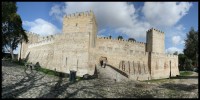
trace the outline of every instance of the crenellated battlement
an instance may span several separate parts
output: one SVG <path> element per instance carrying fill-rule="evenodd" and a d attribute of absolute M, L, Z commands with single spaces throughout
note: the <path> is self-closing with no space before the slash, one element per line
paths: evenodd
<path fill-rule="evenodd" d="M 108 37 L 97 37 L 97 39 L 106 40 L 114 41 L 125 42 L 139 44 L 147 44 L 143 42 L 131 41 L 126 40 L 122 39 L 115 39 L 111 38 L 111 39 Z"/>
<path fill-rule="evenodd" d="M 48 44 L 54 43 L 54 38 L 49 38 L 47 39 L 46 39 L 39 41 L 35 43 L 30 44 L 28 47 L 29 48 L 35 47 Z"/>
<path fill-rule="evenodd" d="M 27 31 L 24 32 L 28 34 L 28 35 L 39 36 L 39 34 L 33 32 Z"/>
<path fill-rule="evenodd" d="M 51 35 L 47 36 L 39 37 L 38 42 L 43 41 L 50 40 L 54 40 L 55 39 L 55 35 Z"/>
<path fill-rule="evenodd" d="M 56 34 L 54 35 L 44 36 L 40 36 L 40 35 L 33 32 L 27 31 L 25 31 L 28 35 L 29 36 L 37 37 L 39 39 L 35 42 L 31 41 L 33 42 L 30 42 L 29 46 L 28 44 L 28 48 L 30 48 L 38 46 L 47 44 L 52 43 L 53 43 L 55 38 Z"/>
<path fill-rule="evenodd" d="M 150 29 L 146 32 L 149 33 L 147 32 L 157 31 L 159 33 L 164 34 L 164 32 L 160 30 L 153 28 Z"/>
<path fill-rule="evenodd" d="M 130 49 L 118 48 L 118 47 L 104 46 L 102 45 L 97 47 L 99 53 L 100 52 L 106 52 L 110 54 L 121 54 L 125 55 L 123 54 L 131 56 L 132 55 L 141 55 L 139 56 L 143 55 L 147 55 L 150 53 L 148 52 L 143 51 L 132 49 L 134 48 Z"/>
<path fill-rule="evenodd" d="M 177 55 L 169 54 L 162 53 L 154 52 L 150 52 L 155 56 L 159 56 L 157 57 L 161 56 L 172 57 L 177 57 Z"/>
<path fill-rule="evenodd" d="M 91 11 L 82 12 L 78 12 L 70 14 L 64 16 L 64 18 L 75 18 L 80 17 L 93 16 L 94 15 L 93 11 L 89 10 Z"/>
<path fill-rule="evenodd" d="M 168 57 L 179 57 L 177 55 L 169 54 L 164 54 Z"/>

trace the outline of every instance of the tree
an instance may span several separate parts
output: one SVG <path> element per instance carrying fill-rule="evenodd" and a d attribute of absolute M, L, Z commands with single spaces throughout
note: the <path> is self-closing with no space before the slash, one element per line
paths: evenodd
<path fill-rule="evenodd" d="M 186 57 L 184 64 L 184 69 L 187 70 L 192 70 L 193 69 L 192 60 L 187 58 Z"/>
<path fill-rule="evenodd" d="M 186 57 L 184 54 L 178 54 L 178 58 L 179 66 L 179 70 L 185 70 L 184 66 Z"/>
<path fill-rule="evenodd" d="M 193 64 L 195 64 L 197 67 L 198 63 L 198 31 L 195 31 L 193 27 L 192 26 L 190 30 L 188 34 L 187 32 L 187 37 L 185 41 L 185 44 L 184 53 L 187 57 L 187 58 L 192 60 Z"/>
<path fill-rule="evenodd" d="M 4 45 L 6 45 L 7 44 L 6 37 L 4 33 L 4 31 L 6 31 L 8 27 L 5 26 L 7 26 L 7 22 L 11 19 L 9 19 L 11 14 L 15 13 L 17 10 L 17 8 L 14 3 L 10 2 L 2 2 L 2 53 L 4 49 L 3 50 Z"/>
<path fill-rule="evenodd" d="M 134 41 L 132 42 L 137 41 L 133 38 L 129 38 L 128 41 Z"/>
<path fill-rule="evenodd" d="M 4 50 L 3 48 L 5 48 L 11 53 L 12 59 L 13 60 L 14 60 L 14 56 L 13 52 L 17 47 L 19 43 L 23 41 L 28 42 L 28 37 L 25 32 L 25 31 L 22 27 L 22 21 L 20 16 L 16 13 L 17 11 L 16 3 L 14 2 L 2 2 L 2 47 L 2 51 Z"/>
<path fill-rule="evenodd" d="M 174 55 L 178 55 L 178 51 L 176 51 L 172 54 Z"/>
<path fill-rule="evenodd" d="M 109 38 L 110 39 L 113 37 L 110 35 Z"/>
<path fill-rule="evenodd" d="M 123 38 L 122 36 L 118 36 L 118 40 L 120 39 L 124 39 Z"/>

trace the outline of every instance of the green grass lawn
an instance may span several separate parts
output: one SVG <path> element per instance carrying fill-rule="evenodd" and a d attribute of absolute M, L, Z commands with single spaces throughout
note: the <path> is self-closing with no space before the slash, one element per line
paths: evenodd
<path fill-rule="evenodd" d="M 63 73 L 51 70 L 45 68 L 39 67 L 35 68 L 36 71 L 39 71 L 49 75 L 57 76 L 62 77 L 64 76 Z"/>
<path fill-rule="evenodd" d="M 193 74 L 191 71 L 180 71 L 180 76 L 189 76 Z"/>

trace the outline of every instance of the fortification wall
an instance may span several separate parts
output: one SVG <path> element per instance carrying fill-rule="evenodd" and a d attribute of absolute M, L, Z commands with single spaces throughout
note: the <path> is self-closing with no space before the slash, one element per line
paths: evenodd
<path fill-rule="evenodd" d="M 27 35 L 28 35 L 29 43 L 31 44 L 37 42 L 38 42 L 38 40 L 40 36 L 37 34 L 32 32 L 26 31 Z"/>
<path fill-rule="evenodd" d="M 121 52 L 122 53 L 126 52 L 135 53 L 132 51 L 139 52 L 137 53 L 142 52 L 144 53 L 145 51 L 145 47 L 146 43 L 142 42 L 134 42 L 126 40 L 110 39 L 108 37 L 104 38 L 106 37 L 102 38 L 97 38 L 97 43 L 96 45 L 99 50 L 101 50 L 105 49 L 107 52 L 112 53 L 117 53 Z M 126 53 L 125 55 L 127 55 Z"/>
<path fill-rule="evenodd" d="M 100 38 L 97 38 L 97 43 L 96 48 L 93 53 L 95 53 L 94 58 L 98 62 L 94 62 L 97 64 L 95 65 L 100 65 L 99 60 L 99 58 L 103 57 L 107 57 L 108 63 L 110 65 L 125 72 L 125 73 L 129 74 L 129 78 L 135 80 L 146 80 L 150 79 L 150 77 L 148 65 L 148 52 L 145 52 L 145 43 L 131 42 L 130 41 L 116 40 Z"/>
<path fill-rule="evenodd" d="M 28 61 L 34 63 L 34 64 L 38 62 L 41 66 L 49 69 L 54 70 L 61 72 L 69 73 L 70 70 L 78 70 L 77 75 L 80 76 L 88 73 L 89 74 L 93 74 L 92 72 L 88 72 L 88 59 L 89 53 L 88 55 L 89 37 L 89 33 L 68 33 L 68 35 L 63 34 L 59 35 L 53 36 L 50 38 L 46 38 L 46 40 L 44 40 L 28 45 L 28 50 L 27 48 L 26 56 L 28 56 Z"/>
<path fill-rule="evenodd" d="M 152 79 L 168 78 L 169 78 L 170 74 L 170 65 L 171 67 L 171 76 L 174 76 L 179 75 L 178 62 L 178 56 L 174 55 L 172 55 L 161 53 L 153 53 L 155 52 L 151 53 L 151 73 Z M 171 60 L 171 65 L 170 63 Z"/>
<path fill-rule="evenodd" d="M 72 14 L 65 16 L 63 20 L 63 30 L 62 34 L 48 36 L 44 37 L 40 37 L 34 38 L 36 36 L 29 36 L 30 42 L 27 44 L 23 44 L 27 46 L 26 47 L 23 53 L 29 54 L 29 61 L 34 63 L 39 62 L 41 66 L 45 67 L 49 69 L 67 73 L 69 73 L 69 70 L 76 70 L 78 76 L 85 75 L 83 74 L 88 74 L 92 75 L 94 72 L 94 66 L 89 66 L 90 62 L 88 61 L 93 57 L 90 57 L 89 52 L 91 47 L 95 47 L 96 35 L 97 25 L 96 27 L 96 22 L 94 14 L 90 11 L 91 12 L 87 12 Z"/>
<path fill-rule="evenodd" d="M 102 57 L 106 57 L 108 61 L 108 65 L 116 68 L 128 74 L 128 79 L 139 80 L 144 80 L 161 78 L 165 78 L 169 76 L 170 68 L 171 70 L 171 75 L 174 76 L 179 74 L 178 67 L 178 56 L 166 55 L 164 53 L 164 33 L 158 30 L 150 29 L 147 33 L 147 43 L 137 42 L 133 42 L 125 40 L 121 40 L 104 38 L 97 38 L 96 35 L 97 29 L 97 25 L 95 17 L 93 12 L 85 12 L 83 13 L 78 13 L 65 16 L 63 20 L 63 30 L 62 34 L 48 36 L 46 37 L 41 37 L 38 35 L 28 32 L 29 42 L 27 43 L 22 42 L 22 58 L 28 58 L 30 62 L 37 63 L 38 61 L 40 65 L 49 69 L 58 71 L 60 72 L 69 73 L 70 70 L 76 70 L 78 76 L 83 76 L 81 75 L 88 74 L 93 75 L 95 67 L 100 65 L 99 59 Z"/>
<path fill-rule="evenodd" d="M 61 39 L 55 43 L 55 46 L 54 51 L 58 52 L 57 53 L 57 55 L 55 59 L 59 59 L 60 55 L 61 56 L 63 57 L 59 60 L 55 60 L 54 63 L 61 62 L 61 63 L 60 67 L 61 65 L 64 71 L 65 69 L 68 74 L 69 72 L 69 70 L 75 70 L 77 71 L 77 75 L 79 76 L 83 75 L 87 73 L 90 74 L 94 74 L 89 72 L 88 62 L 89 56 L 88 50 L 89 46 L 89 33 L 68 33 L 68 35 L 66 35 L 64 34 L 59 37 L 57 37 Z"/>
<path fill-rule="evenodd" d="M 19 53 L 20 55 L 21 53 L 21 58 L 25 58 L 27 50 L 28 50 L 28 47 L 30 44 L 38 42 L 39 35 L 35 33 L 27 31 L 25 31 L 28 37 L 28 41 L 29 39 L 28 43 L 22 42 L 22 45 L 21 50 L 22 48 L 21 52 L 19 49 Z M 18 60 L 19 58 L 20 56 L 18 56 Z"/>

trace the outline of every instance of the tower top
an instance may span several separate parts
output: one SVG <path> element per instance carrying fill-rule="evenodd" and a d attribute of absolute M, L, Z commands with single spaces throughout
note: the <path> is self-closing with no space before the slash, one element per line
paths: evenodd
<path fill-rule="evenodd" d="M 71 13 L 73 14 L 68 14 L 63 17 L 67 18 L 75 17 L 84 16 L 93 16 L 94 14 L 95 13 L 91 10 L 89 11 L 81 12 Z"/>
<path fill-rule="evenodd" d="M 156 29 L 152 27 L 152 28 L 147 31 L 147 32 L 152 31 L 156 31 L 161 33 L 165 33 L 163 31 Z"/>

